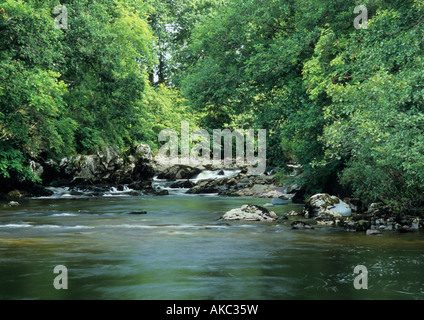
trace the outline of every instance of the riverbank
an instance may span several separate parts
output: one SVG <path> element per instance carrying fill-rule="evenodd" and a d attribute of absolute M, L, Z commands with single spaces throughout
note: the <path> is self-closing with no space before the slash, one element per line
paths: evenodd
<path fill-rule="evenodd" d="M 166 196 L 173 192 L 195 195 L 215 195 L 232 198 L 241 197 L 270 199 L 266 207 L 276 207 L 290 203 L 302 205 L 302 210 L 294 212 L 287 212 L 278 218 L 296 217 L 300 222 L 293 221 L 294 229 L 310 229 L 314 226 L 321 226 L 341 228 L 347 231 L 362 232 L 369 235 L 379 235 L 384 231 L 399 233 L 415 232 L 423 229 L 423 218 L 421 214 L 393 213 L 387 205 L 376 203 L 366 206 L 359 199 L 343 198 L 327 194 L 306 196 L 303 186 L 288 182 L 282 183 L 275 170 L 261 175 L 248 175 L 247 166 L 225 165 L 221 164 L 192 167 L 187 165 L 173 165 L 156 160 L 148 145 L 140 144 L 134 148 L 120 153 L 110 146 L 92 155 L 83 155 L 62 159 L 59 163 L 49 160 L 40 163 L 35 162 L 30 165 L 35 175 L 45 184 L 15 182 L 8 186 L 10 190 L 2 195 L 3 207 L 16 207 L 23 198 L 45 198 L 104 197 L 116 195 L 133 196 Z M 299 168 L 294 166 L 291 178 L 295 178 Z M 325 199 L 318 203 L 311 203 L 317 196 Z M 344 212 L 339 212 L 344 205 Z"/>
<path fill-rule="evenodd" d="M 159 172 L 152 168 L 153 177 L 146 180 L 133 181 L 129 184 L 114 184 L 80 185 L 72 184 L 58 187 L 46 186 L 39 187 L 45 192 L 35 195 L 26 195 L 17 190 L 9 193 L 8 198 L 3 200 L 3 208 L 19 206 L 19 202 L 23 199 L 60 199 L 97 198 L 119 196 L 148 196 L 161 197 L 173 194 L 184 194 L 201 197 L 207 195 L 217 196 L 230 199 L 242 198 L 246 199 L 245 206 L 258 199 L 267 199 L 262 210 L 274 210 L 289 204 L 295 204 L 300 209 L 281 212 L 276 220 L 290 226 L 294 229 L 309 229 L 325 227 L 353 232 L 358 232 L 368 235 L 380 235 L 384 232 L 400 233 L 417 232 L 423 229 L 423 217 L 418 215 L 399 214 L 395 215 L 385 206 L 381 204 L 376 204 L 366 207 L 357 199 L 342 199 L 326 194 L 320 195 L 326 199 L 333 198 L 333 203 L 324 200 L 320 203 L 311 203 L 311 199 L 317 198 L 317 194 L 304 202 L 298 203 L 293 200 L 299 188 L 295 185 L 280 185 L 273 174 L 269 175 L 254 176 L 248 175 L 244 169 L 222 169 L 208 170 L 179 165 L 163 168 Z M 346 215 L 340 214 L 340 206 L 344 206 L 350 212 Z M 241 215 L 239 219 L 244 220 Z"/>

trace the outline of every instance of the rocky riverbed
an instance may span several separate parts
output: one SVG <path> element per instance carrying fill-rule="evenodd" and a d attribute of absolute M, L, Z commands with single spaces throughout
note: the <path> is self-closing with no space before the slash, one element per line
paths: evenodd
<path fill-rule="evenodd" d="M 327 194 L 317 194 L 305 199 L 302 192 L 302 187 L 292 183 L 280 184 L 273 173 L 260 175 L 248 175 L 246 168 L 218 166 L 194 167 L 186 165 L 166 165 L 155 160 L 149 146 L 141 144 L 136 147 L 123 153 L 118 153 L 114 148 L 109 147 L 92 155 L 82 155 L 63 159 L 59 162 L 49 160 L 42 162 L 32 162 L 31 167 L 38 178 L 43 181 L 44 185 L 29 183 L 12 185 L 2 196 L 9 206 L 19 206 L 19 200 L 25 197 L 51 197 L 54 192 L 50 186 L 62 187 L 67 196 L 78 196 L 83 194 L 89 197 L 99 197 L 115 192 L 136 196 L 145 194 L 159 196 L 168 195 L 168 189 L 159 187 L 154 181 L 166 181 L 169 189 L 179 189 L 188 194 L 215 194 L 225 197 L 239 197 L 270 198 L 267 207 L 284 205 L 290 202 L 304 204 L 302 212 L 290 212 L 279 218 L 296 217 L 304 221 L 295 224 L 297 229 L 315 225 L 319 226 L 343 228 L 347 231 L 365 232 L 370 235 L 377 235 L 384 231 L 401 232 L 413 232 L 423 229 L 422 216 L 410 214 L 393 214 L 385 204 L 375 203 L 367 207 L 363 205 L 359 199 L 340 198 Z M 247 204 L 241 208 L 234 208 L 232 212 L 223 215 L 234 220 L 274 221 L 278 217 L 270 216 L 267 208 L 253 208 Z"/>

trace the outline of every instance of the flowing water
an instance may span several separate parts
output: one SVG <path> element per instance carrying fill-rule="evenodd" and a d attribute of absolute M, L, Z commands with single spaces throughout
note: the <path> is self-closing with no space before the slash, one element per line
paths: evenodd
<path fill-rule="evenodd" d="M 220 197 L 216 195 L 186 195 L 183 190 L 172 190 L 168 196 L 130 196 L 124 191 L 111 190 L 110 194 L 99 197 L 72 196 L 63 188 L 52 198 L 22 200 L 19 207 L 2 209 L 0 215 L 0 299 L 147 299 L 151 300 L 174 299 L 256 299 L 424 299 L 424 237 L 422 233 L 401 234 L 385 233 L 381 236 L 367 236 L 362 233 L 353 233 L 331 228 L 315 228 L 311 230 L 291 230 L 289 220 L 270 223 L 246 222 L 226 222 L 218 220 L 223 213 L 247 203 L 263 205 L 270 199 Z M 52 283 L 58 275 L 53 272 L 56 265 L 65 265 L 68 271 L 68 290 L 56 290 Z M 368 289 L 356 290 L 353 284 L 358 274 L 352 273 L 358 264 L 368 268 Z M 301 210 L 298 205 L 272 207 L 279 216 L 291 210 Z M 129 214 L 135 211 L 146 211 L 146 214 Z"/>

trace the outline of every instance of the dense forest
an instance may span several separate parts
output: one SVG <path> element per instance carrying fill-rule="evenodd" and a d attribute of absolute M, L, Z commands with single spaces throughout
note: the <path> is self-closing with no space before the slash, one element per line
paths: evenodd
<path fill-rule="evenodd" d="M 337 187 L 369 203 L 377 201 L 388 204 L 396 211 L 407 211 L 424 206 L 424 0 L 366 0 L 362 1 L 328 0 L 307 1 L 297 0 L 72 0 L 66 1 L 67 25 L 58 28 L 56 7 L 62 4 L 57 0 L 0 0 L 0 175 L 3 185 L 9 180 L 36 180 L 28 163 L 34 159 L 59 159 L 77 154 L 88 154 L 106 145 L 115 145 L 122 151 L 139 143 L 147 143 L 154 149 L 159 149 L 158 134 L 163 129 L 179 129 L 181 121 L 189 121 L 193 126 L 209 130 L 220 128 L 267 129 L 267 166 L 281 168 L 280 179 L 285 180 L 287 164 L 298 164 L 303 167 L 297 183 L 304 185 L 306 195 Z M 367 7 L 366 28 L 354 28 L 354 20 L 360 14 L 353 11 L 358 4 Z"/>

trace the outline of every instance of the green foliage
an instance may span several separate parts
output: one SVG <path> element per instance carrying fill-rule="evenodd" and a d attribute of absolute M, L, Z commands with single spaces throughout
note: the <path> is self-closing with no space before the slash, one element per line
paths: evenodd
<path fill-rule="evenodd" d="M 422 72 L 423 68 L 422 19 L 410 2 L 399 9 L 391 8 L 379 9 L 369 22 L 368 30 L 362 30 L 343 37 L 337 37 L 331 29 L 324 30 L 316 48 L 314 56 L 304 67 L 305 82 L 309 85 L 309 94 L 313 100 L 325 95 L 329 101 L 324 108 L 324 116 L 326 123 L 322 140 L 325 145 L 326 157 L 324 163 L 335 161 L 343 161 L 345 168 L 339 172 L 342 183 L 351 187 L 355 194 L 368 202 L 380 201 L 409 210 L 414 206 L 422 205 L 424 186 L 422 163 L 424 154 L 423 133 L 424 106 L 422 101 L 423 85 Z M 401 205 L 408 202 L 408 206 Z"/>
<path fill-rule="evenodd" d="M 149 73 L 156 61 L 153 48 L 154 36 L 148 21 L 148 12 L 154 9 L 143 1 L 102 0 L 94 2 L 87 0 L 67 1 L 68 29 L 55 29 L 54 22 L 56 16 L 52 11 L 59 1 L 33 1 L 6 0 L 0 6 L 0 177 L 28 180 L 34 179 L 28 161 L 41 157 L 57 159 L 77 153 L 90 153 L 106 145 L 116 145 L 122 148 L 129 147 L 139 142 L 157 143 L 158 130 L 167 127 L 175 127 L 177 122 L 188 114 L 187 108 L 177 89 L 161 87 L 153 89 L 148 80 Z"/>
<path fill-rule="evenodd" d="M 152 36 L 142 7 L 134 7 L 128 2 L 106 0 L 97 2 L 85 1 L 74 1 L 69 4 L 68 15 L 72 17 L 70 29 L 64 32 L 63 44 L 65 48 L 66 70 L 62 77 L 68 85 L 68 93 L 65 98 L 68 104 L 70 116 L 77 121 L 79 125 L 76 132 L 79 152 L 91 152 L 103 144 L 115 144 L 122 147 L 132 141 L 132 128 L 139 124 L 136 106 L 142 98 L 144 90 L 147 86 L 147 70 L 149 65 L 153 63 L 152 46 Z"/>
<path fill-rule="evenodd" d="M 268 164 L 273 165 L 283 165 L 289 161 L 298 162 L 309 168 L 312 160 L 323 158 L 323 145 L 318 139 L 322 132 L 325 121 L 320 103 L 315 104 L 310 101 L 302 77 L 303 64 L 314 54 L 313 48 L 320 35 L 319 24 L 332 23 L 339 28 L 346 29 L 349 21 L 345 13 L 350 8 L 341 1 L 321 1 L 317 2 L 291 1 L 248 1 L 235 0 L 227 3 L 223 9 L 210 15 L 193 33 L 189 49 L 190 55 L 196 57 L 184 78 L 183 89 L 191 104 L 197 111 L 204 115 L 201 121 L 202 126 L 209 128 L 223 127 L 238 128 L 263 128 L 268 130 Z"/>
<path fill-rule="evenodd" d="M 28 3 L 9 0 L 2 4 L 2 15 L 0 19 L 0 149 L 0 176 L 7 178 L 14 174 L 20 175 L 26 179 L 31 179 L 29 168 L 25 164 L 29 156 L 36 156 L 41 153 L 45 153 L 52 157 L 72 152 L 73 130 L 75 123 L 65 116 L 65 104 L 63 97 L 67 90 L 65 83 L 59 79 L 60 75 L 55 65 L 62 62 L 60 55 L 61 47 L 58 43 L 61 36 L 51 23 L 50 13 L 45 9 L 34 12 Z"/>
<path fill-rule="evenodd" d="M 382 201 L 404 209 L 422 202 L 424 172 L 420 165 L 423 160 L 423 59 L 423 1 L 365 1 L 370 17 L 367 30 L 356 30 L 353 26 L 355 4 L 342 1 L 264 1 L 259 0 L 249 1 L 234 0 L 226 2 L 222 9 L 211 14 L 193 31 L 188 52 L 192 62 L 184 76 L 183 89 L 191 105 L 202 115 L 201 124 L 207 127 L 254 127 L 268 129 L 268 161 L 272 166 L 294 161 L 302 165 L 301 183 L 305 183 L 308 193 L 334 188 L 339 182 L 367 202 Z"/>
<path fill-rule="evenodd" d="M 267 129 L 267 161 L 269 166 L 283 167 L 288 163 L 301 164 L 299 183 L 305 184 L 307 194 L 334 189 L 339 183 L 367 202 L 386 202 L 401 211 L 424 205 L 424 98 L 423 58 L 424 4 L 422 0 L 381 0 L 357 2 L 326 0 L 313 1 L 293 0 L 165 0 L 97 0 L 71 0 L 67 2 L 69 29 L 55 29 L 53 8 L 61 3 L 57 0 L 4 0 L 0 5 L 0 177 L 33 180 L 28 161 L 35 158 L 59 158 L 77 153 L 89 153 L 111 143 L 127 150 L 139 142 L 149 143 L 154 150 L 159 147 L 157 138 L 160 131 L 168 128 L 179 131 L 181 121 L 190 121 L 192 128 L 217 129 Z M 354 9 L 357 4 L 367 5 L 370 20 L 366 31 L 353 28 Z"/>
<path fill-rule="evenodd" d="M 143 141 L 151 146 L 152 150 L 156 150 L 160 147 L 158 139 L 159 133 L 165 129 L 172 129 L 179 133 L 182 121 L 190 121 L 190 127 L 195 129 L 198 116 L 195 115 L 187 104 L 187 100 L 182 97 L 178 89 L 174 87 L 169 87 L 161 84 L 156 88 L 149 87 L 142 102 L 139 111 L 139 115 L 141 124 L 138 132 L 134 133 L 137 137 L 137 141 Z"/>
<path fill-rule="evenodd" d="M 151 83 L 155 85 L 161 84 L 174 85 L 179 85 L 181 74 L 191 57 L 185 50 L 191 41 L 191 34 L 195 26 L 200 23 L 206 17 L 217 10 L 223 0 L 147 0 L 146 3 L 150 6 L 148 20 L 155 37 L 154 42 L 154 53 L 157 58 L 157 62 L 149 71 L 149 78 Z"/>

